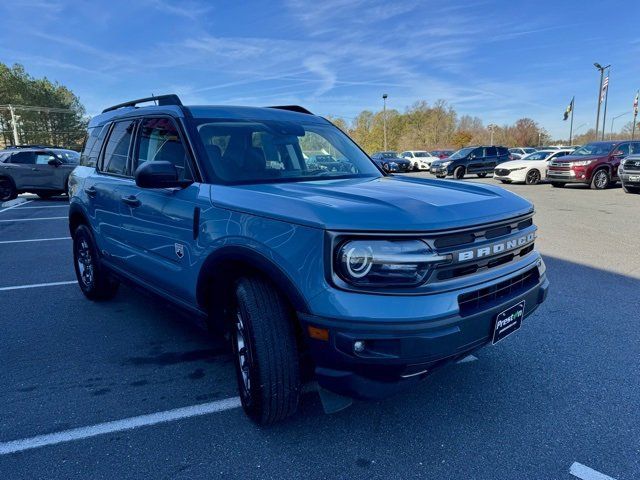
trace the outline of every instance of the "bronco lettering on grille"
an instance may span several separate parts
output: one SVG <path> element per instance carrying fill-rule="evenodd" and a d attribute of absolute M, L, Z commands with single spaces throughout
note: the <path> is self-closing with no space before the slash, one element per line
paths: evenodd
<path fill-rule="evenodd" d="M 513 250 L 526 245 L 534 241 L 535 239 L 535 233 L 530 233 L 530 234 L 505 241 L 474 249 L 463 251 L 458 253 L 457 260 L 458 262 L 462 262 L 484 257 L 495 255 Z"/>

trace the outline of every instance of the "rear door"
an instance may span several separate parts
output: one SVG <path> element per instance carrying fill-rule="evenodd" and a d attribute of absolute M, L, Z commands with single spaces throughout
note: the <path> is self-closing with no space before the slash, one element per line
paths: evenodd
<path fill-rule="evenodd" d="M 106 143 L 100 153 L 95 172 L 88 176 L 83 185 L 84 192 L 87 202 L 87 209 L 93 229 L 96 233 L 95 238 L 99 248 L 107 260 L 115 264 L 121 264 L 124 260 L 124 251 L 122 245 L 122 234 L 120 230 L 120 188 L 126 183 L 131 181 L 129 174 L 129 161 L 136 124 L 136 120 L 116 121 L 110 126 Z"/>
<path fill-rule="evenodd" d="M 126 269 L 143 280 L 184 299 L 190 300 L 196 278 L 194 263 L 197 256 L 194 252 L 197 247 L 198 222 L 201 211 L 211 207 L 209 189 L 195 182 L 184 188 L 143 189 L 137 186 L 134 181 L 129 181 L 119 191 L 120 197 L 121 227 L 126 234 L 124 241 L 127 256 Z M 167 117 L 150 117 L 142 120 L 138 133 L 132 167 L 133 172 L 145 162 L 168 161 L 174 164 L 181 180 L 194 180 L 194 165 L 182 131 L 175 119 Z"/>
<path fill-rule="evenodd" d="M 12 153 L 11 157 L 2 164 L 3 172 L 8 174 L 13 180 L 17 189 L 22 190 L 34 187 L 37 183 L 37 171 L 35 163 L 36 159 L 35 152 L 31 151 L 18 151 Z"/>

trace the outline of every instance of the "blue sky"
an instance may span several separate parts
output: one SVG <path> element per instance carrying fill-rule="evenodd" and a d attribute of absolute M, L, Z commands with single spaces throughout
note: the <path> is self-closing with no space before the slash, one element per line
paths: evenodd
<path fill-rule="evenodd" d="M 276 1 L 187 1 L 151 0 L 84 2 L 61 0 L 17 0 L 0 2 L 0 62 L 24 64 L 31 74 L 57 80 L 75 90 L 92 115 L 108 105 L 151 94 L 177 92 L 186 103 L 265 105 L 297 103 L 319 114 L 339 116 L 348 121 L 363 109 L 381 109 L 381 93 L 389 93 L 388 106 L 401 110 L 418 100 L 446 99 L 462 114 L 478 115 L 487 123 L 511 122 L 525 115 L 538 121 L 554 136 L 568 136 L 568 122 L 562 122 L 562 113 L 572 96 L 576 96 L 575 127 L 585 124 L 578 133 L 594 126 L 599 77 L 592 63 L 612 64 L 608 117 L 630 111 L 635 90 L 640 88 L 640 1 L 634 0 L 599 2 L 559 0 L 437 1 L 292 0 Z M 629 114 L 617 120 L 618 125 L 632 120 Z"/>

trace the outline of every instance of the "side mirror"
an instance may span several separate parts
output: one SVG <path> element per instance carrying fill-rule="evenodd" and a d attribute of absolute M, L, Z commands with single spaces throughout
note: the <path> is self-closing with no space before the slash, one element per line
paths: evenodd
<path fill-rule="evenodd" d="M 47 163 L 52 166 L 57 167 L 61 165 L 62 163 L 63 162 L 56 158 L 51 158 Z"/>
<path fill-rule="evenodd" d="M 620 150 L 615 150 L 612 155 L 615 157 L 620 157 L 624 156 L 624 152 Z"/>
<path fill-rule="evenodd" d="M 175 188 L 182 187 L 184 183 L 179 180 L 177 169 L 173 163 L 166 161 L 147 161 L 138 167 L 135 172 L 135 179 L 136 185 L 142 188 Z"/>

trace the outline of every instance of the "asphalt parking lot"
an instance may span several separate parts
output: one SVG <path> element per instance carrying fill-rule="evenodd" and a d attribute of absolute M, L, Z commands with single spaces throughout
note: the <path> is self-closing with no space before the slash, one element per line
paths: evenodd
<path fill-rule="evenodd" d="M 535 202 L 539 229 L 538 249 L 544 254 L 551 285 L 548 301 L 529 319 L 517 334 L 461 363 L 445 368 L 408 393 L 379 402 L 359 403 L 338 414 L 324 415 L 314 389 L 305 394 L 299 415 L 270 428 L 251 425 L 238 406 L 233 365 L 223 340 L 210 337 L 180 313 L 135 290 L 122 287 L 115 300 L 105 304 L 86 301 L 74 281 L 65 199 L 44 201 L 29 197 L 29 202 L 0 210 L 0 444 L 0 478 L 212 478 L 216 477 L 293 478 L 576 479 L 569 471 L 580 472 L 584 480 L 599 478 L 574 462 L 618 480 L 640 478 L 640 332 L 638 325 L 640 274 L 640 196 L 626 195 L 619 187 L 600 192 L 581 188 L 555 189 L 548 185 L 529 186 L 511 185 L 505 187 Z M 473 181 L 496 184 L 491 178 Z"/>

